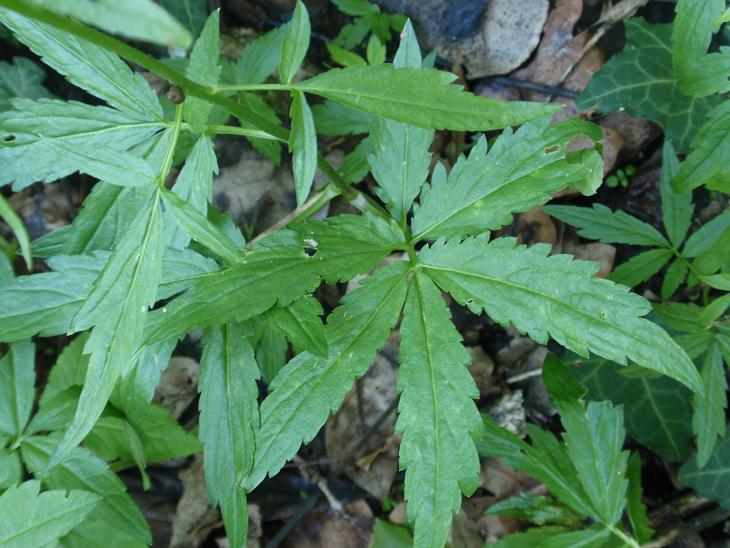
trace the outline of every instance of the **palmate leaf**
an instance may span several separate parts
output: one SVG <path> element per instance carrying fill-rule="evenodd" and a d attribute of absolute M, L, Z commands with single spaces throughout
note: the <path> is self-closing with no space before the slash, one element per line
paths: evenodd
<path fill-rule="evenodd" d="M 39 180 L 51 182 L 87 166 L 82 154 L 103 149 L 120 153 L 146 140 L 166 126 L 160 121 L 150 120 L 148 116 L 133 112 L 125 112 L 102 106 L 92 106 L 76 102 L 66 102 L 50 99 L 31 100 L 25 99 L 14 99 L 12 110 L 0 114 L 0 160 L 6 168 L 0 175 L 0 184 L 14 183 L 14 189 L 19 190 Z M 67 149 L 73 150 L 71 156 L 66 153 Z M 140 161 L 136 157 L 132 162 Z"/>
<path fill-rule="evenodd" d="M 577 377 L 588 389 L 587 399 L 594 401 L 610 401 L 615 405 L 623 405 L 625 426 L 630 436 L 643 445 L 648 447 L 669 462 L 677 462 L 685 460 L 691 450 L 692 433 L 691 422 L 692 415 L 691 392 L 674 380 L 664 376 L 650 377 L 639 375 L 633 377 L 625 376 L 615 364 L 601 358 L 585 360 L 573 355 L 562 358 Z"/>
<path fill-rule="evenodd" d="M 95 45 L 77 38 L 70 34 L 31 20 L 7 9 L 0 9 L 0 20 L 12 30 L 16 37 L 42 58 L 44 62 L 63 75 L 71 82 L 106 102 L 111 106 L 126 113 L 138 115 L 149 121 L 159 121 L 162 117 L 162 108 L 154 92 L 140 74 L 134 74 L 126 64 L 115 55 Z"/>
<path fill-rule="evenodd" d="M 544 208 L 548 214 L 572 226 L 579 228 L 578 234 L 584 238 L 596 240 L 606 243 L 618 243 L 659 247 L 670 247 L 669 243 L 659 231 L 649 224 L 619 210 L 614 212 L 605 206 L 595 203 L 592 208 L 572 206 L 549 205 Z"/>
<path fill-rule="evenodd" d="M 185 72 L 186 76 L 193 81 L 203 85 L 209 86 L 217 84 L 221 70 L 218 64 L 219 53 L 219 31 L 220 21 L 219 10 L 216 10 L 208 17 L 201 34 L 194 44 Z M 200 98 L 192 96 L 187 96 L 183 104 L 183 118 L 196 133 L 202 133 L 205 129 L 213 104 Z"/>
<path fill-rule="evenodd" d="M 0 524 L 0 545 L 9 548 L 22 548 L 30 546 L 55 546 L 58 540 L 86 518 L 99 502 L 100 498 L 92 493 L 82 490 L 57 490 L 40 493 L 40 481 L 27 481 L 16 486 L 12 486 L 0 496 L 0 511 L 4 518 Z"/>
<path fill-rule="evenodd" d="M 91 355 L 82 392 L 74 421 L 67 431 L 50 464 L 58 464 L 69 451 L 80 442 L 91 429 L 103 410 L 118 378 L 129 369 L 135 352 L 140 344 L 147 310 L 153 304 L 161 275 L 163 250 L 161 208 L 158 191 L 153 189 L 147 206 L 140 212 L 125 236 L 119 243 L 95 282 L 92 290 L 74 319 L 72 329 L 79 331 L 95 326 L 83 351 Z M 108 310 L 115 310 L 115 314 L 110 315 Z"/>
<path fill-rule="evenodd" d="M 526 211 L 549 200 L 552 194 L 572 184 L 587 194 L 594 192 L 602 178 L 602 159 L 596 151 L 566 152 L 566 146 L 576 135 L 587 134 L 597 140 L 600 135 L 593 124 L 571 120 L 549 127 L 547 118 L 524 126 L 515 131 L 505 130 L 488 152 L 485 138 L 481 138 L 472 149 L 468 157 L 462 156 L 448 175 L 442 167 L 437 166 L 432 176 L 431 184 L 425 186 L 421 194 L 420 203 L 415 209 L 412 227 L 417 239 L 432 239 L 481 233 L 490 229 L 495 229 L 511 222 L 512 213 Z"/>
<path fill-rule="evenodd" d="M 294 455 L 302 442 L 307 443 L 313 439 L 331 412 L 338 408 L 355 379 L 365 374 L 375 356 L 397 321 L 406 295 L 409 267 L 407 263 L 399 262 L 380 269 L 364 281 L 360 288 L 345 297 L 342 304 L 329 316 L 325 332 L 329 353 L 326 358 L 304 352 L 299 354 L 282 369 L 270 385 L 271 392 L 260 406 L 261 422 L 256 434 L 256 449 L 254 465 L 244 483 L 246 489 L 251 490 L 262 481 L 266 474 L 273 475 Z"/>
<path fill-rule="evenodd" d="M 416 272 L 408 292 L 401 329 L 401 364 L 398 374 L 398 389 L 401 394 L 396 430 L 403 433 L 400 449 L 400 466 L 406 470 L 405 491 L 409 521 L 414 523 L 415 546 L 444 546 L 454 514 L 461 506 L 461 492 L 470 495 L 478 485 L 479 459 L 472 437 L 482 432 L 482 421 L 473 399 L 478 397 L 479 391 L 465 366 L 471 360 L 461 342 L 461 338 L 451 321 L 449 312 L 438 289 L 424 273 Z"/>
<path fill-rule="evenodd" d="M 24 440 L 21 449 L 23 460 L 31 472 L 47 486 L 53 489 L 82 489 L 98 495 L 102 499 L 87 519 L 103 523 L 107 530 L 117 531 L 137 543 L 151 544 L 152 538 L 151 532 L 140 510 L 128 494 L 122 481 L 110 470 L 104 462 L 88 450 L 80 447 L 72 448 L 67 458 L 57 466 L 48 470 L 48 462 L 61 437 L 60 433 L 47 436 L 33 436 Z"/>
<path fill-rule="evenodd" d="M 730 490 L 726 487 L 730 481 L 730 436 L 724 435 L 718 442 L 704 467 L 699 466 L 696 457 L 687 462 L 679 471 L 679 481 L 692 489 L 701 496 L 714 500 L 724 508 L 730 509 Z"/>
<path fill-rule="evenodd" d="M 52 97 L 42 84 L 47 74 L 42 68 L 28 58 L 22 57 L 13 57 L 12 63 L 0 61 L 0 111 L 8 109 L 10 105 L 10 99 L 17 98 L 39 99 Z"/>
<path fill-rule="evenodd" d="M 497 129 L 519 124 L 554 112 L 557 108 L 552 105 L 522 102 L 503 102 L 475 96 L 462 90 L 461 86 L 451 84 L 457 77 L 453 74 L 432 69 L 396 68 L 390 64 L 360 65 L 330 70 L 300 83 L 292 84 L 294 89 L 322 96 L 350 107 L 399 122 L 429 129 L 478 130 Z"/>
<path fill-rule="evenodd" d="M 21 436 L 29 420 L 34 400 L 35 392 L 34 386 L 35 380 L 35 345 L 29 341 L 21 341 L 9 346 L 7 353 L 0 360 L 0 435 L 15 438 Z"/>
<path fill-rule="evenodd" d="M 275 304 L 287 305 L 315 289 L 322 279 L 332 284 L 372 269 L 394 249 L 403 244 L 403 234 L 394 223 L 370 216 L 340 215 L 323 222 L 311 222 L 300 225 L 293 231 L 283 231 L 260 242 L 244 258 L 241 264 L 194 279 L 188 291 L 162 308 L 151 313 L 148 322 L 146 344 L 178 337 L 191 330 L 222 324 L 230 320 L 242 321 L 262 313 Z M 304 252 L 307 247 L 317 251 L 311 256 Z"/>
<path fill-rule="evenodd" d="M 696 461 L 699 468 L 704 467 L 709 460 L 718 438 L 725 435 L 726 429 L 725 409 L 727 405 L 727 385 L 721 352 L 718 345 L 712 345 L 707 351 L 701 369 L 701 375 L 705 388 L 705 397 L 694 397 L 693 406 L 695 410 L 692 420 L 692 428 L 697 437 L 697 452 Z"/>
<path fill-rule="evenodd" d="M 690 146 L 690 141 L 702 122 L 708 110 L 720 102 L 716 97 L 696 98 L 685 95 L 680 91 L 672 66 L 672 51 L 670 43 L 672 32 L 672 25 L 651 25 L 641 18 L 632 18 L 624 22 L 628 43 L 622 52 L 613 56 L 591 80 L 583 93 L 578 96 L 576 103 L 581 109 L 587 109 L 597 104 L 602 112 L 614 112 L 623 109 L 635 116 L 650 119 L 662 125 L 668 137 L 680 152 L 686 152 Z"/>
<path fill-rule="evenodd" d="M 240 483 L 253 464 L 254 446 L 254 433 L 258 427 L 259 419 L 257 400 L 259 371 L 250 342 L 250 329 L 241 324 L 229 323 L 212 329 L 204 336 L 199 389 L 201 393 L 200 408 L 200 439 L 204 446 L 206 487 L 211 500 L 215 504 L 220 504 L 226 530 L 233 546 L 245 546 L 248 524 L 246 494 Z"/>
<path fill-rule="evenodd" d="M 169 47 L 187 48 L 191 41 L 190 33 L 166 11 L 152 0 L 128 0 L 124 2 L 109 0 L 29 0 L 33 4 L 43 7 L 61 15 L 65 15 L 93 25 L 111 33 L 118 33 L 133 39 L 146 41 Z"/>
<path fill-rule="evenodd" d="M 659 327 L 642 317 L 652 309 L 646 300 L 607 280 L 593 278 L 597 268 L 595 263 L 575 261 L 568 255 L 548 256 L 550 246 L 515 247 L 514 239 L 500 239 L 490 242 L 483 236 L 463 241 L 439 242 L 419 252 L 419 260 L 433 280 L 462 304 L 468 304 L 475 313 L 484 310 L 495 322 L 505 325 L 509 323 L 541 344 L 545 344 L 550 336 L 565 347 L 587 357 L 589 351 L 622 364 L 630 360 L 641 366 L 671 376 L 698 393 L 703 391 L 702 383 L 694 365 L 677 344 Z"/>
<path fill-rule="evenodd" d="M 679 192 L 685 192 L 704 184 L 711 188 L 718 188 L 725 191 L 730 190 L 730 169 L 727 164 L 727 156 L 730 152 L 730 105 L 728 101 L 724 101 L 709 112 L 705 121 L 696 134 L 692 141 L 692 150 L 680 167 L 672 181 L 672 187 Z"/>

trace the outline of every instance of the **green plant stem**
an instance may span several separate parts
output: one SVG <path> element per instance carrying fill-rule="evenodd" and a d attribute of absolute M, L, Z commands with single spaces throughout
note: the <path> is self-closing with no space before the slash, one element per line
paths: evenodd
<path fill-rule="evenodd" d="M 234 135 L 283 142 L 287 142 L 271 134 L 261 130 L 244 128 L 238 126 L 222 125 L 207 125 L 208 133 L 215 135 L 219 134 L 224 135 Z M 190 130 L 189 125 L 184 122 L 182 129 L 186 130 Z"/>
<path fill-rule="evenodd" d="M 242 91 L 289 91 L 296 88 L 296 84 L 270 83 L 261 83 L 259 84 L 243 84 L 221 85 L 216 85 L 209 88 L 212 93 L 230 93 Z"/>
<path fill-rule="evenodd" d="M 605 525 L 612 534 L 620 539 L 624 542 L 626 546 L 633 548 L 640 548 L 640 544 L 633 538 L 627 535 L 617 527 L 612 525 Z"/>
<path fill-rule="evenodd" d="M 174 157 L 174 154 L 182 125 L 182 115 L 183 111 L 182 104 L 177 104 L 175 112 L 175 118 L 172 127 L 172 135 L 170 143 L 166 151 L 162 166 L 157 179 L 158 187 L 164 187 L 167 178 L 171 169 Z"/>

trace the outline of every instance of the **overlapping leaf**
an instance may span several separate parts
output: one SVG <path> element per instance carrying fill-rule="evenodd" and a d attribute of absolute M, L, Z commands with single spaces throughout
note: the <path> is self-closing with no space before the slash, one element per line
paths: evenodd
<path fill-rule="evenodd" d="M 4 61 L 0 62 L 0 111 L 10 108 L 10 99 L 17 98 L 39 99 L 52 97 L 42 84 L 46 75 L 44 70 L 28 58 L 22 57 L 14 57 L 10 63 Z"/>
<path fill-rule="evenodd" d="M 35 395 L 34 385 L 35 381 L 35 345 L 29 341 L 21 341 L 9 346 L 7 353 L 0 360 L 0 435 L 16 438 L 22 434 L 30 417 Z"/>

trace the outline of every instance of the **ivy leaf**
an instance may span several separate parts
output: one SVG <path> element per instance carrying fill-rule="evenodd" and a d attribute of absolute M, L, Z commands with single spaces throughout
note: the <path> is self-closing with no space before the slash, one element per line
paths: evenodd
<path fill-rule="evenodd" d="M 128 371 L 135 351 L 141 341 L 146 310 L 153 304 L 162 266 L 162 226 L 159 199 L 156 189 L 146 208 L 139 213 L 126 235 L 115 249 L 96 281 L 92 290 L 74 319 L 73 329 L 79 331 L 95 326 L 83 351 L 91 355 L 84 385 L 74 421 L 67 431 L 51 462 L 51 466 L 58 464 L 70 450 L 82 440 L 91 429 L 104 408 L 116 381 L 122 374 Z M 115 314 L 109 315 L 109 310 L 117 310 Z"/>
<path fill-rule="evenodd" d="M 662 125 L 668 138 L 676 145 L 678 152 L 686 152 L 690 146 L 690 141 L 710 108 L 719 103 L 716 97 L 700 98 L 691 97 L 681 93 L 672 66 L 672 52 L 671 45 L 672 25 L 651 25 L 641 18 L 635 17 L 624 22 L 628 43 L 622 52 L 613 56 L 591 80 L 585 90 L 576 100 L 577 107 L 587 109 L 597 104 L 602 112 L 614 112 L 624 109 L 631 115 L 652 120 Z"/>
<path fill-rule="evenodd" d="M 579 228 L 578 234 L 587 239 L 599 240 L 605 243 L 618 243 L 662 247 L 670 247 L 669 243 L 660 232 L 652 226 L 620 210 L 613 212 L 605 206 L 595 203 L 592 208 L 571 206 L 548 205 L 544 209 L 548 214 L 572 226 Z"/>
<path fill-rule="evenodd" d="M 609 278 L 613 282 L 631 287 L 633 287 L 647 280 L 660 271 L 663 266 L 674 256 L 672 250 L 668 248 L 657 248 L 641 253 L 635 256 L 618 266 L 610 273 Z"/>
<path fill-rule="evenodd" d="M 317 299 L 311 296 L 306 296 L 285 307 L 274 307 L 267 314 L 267 318 L 271 319 L 274 325 L 298 348 L 320 356 L 326 357 L 328 353 L 324 332 L 324 327 L 320 318 L 324 312 L 321 305 Z"/>
<path fill-rule="evenodd" d="M 10 487 L 0 497 L 0 512 L 4 517 L 0 526 L 0 544 L 9 548 L 21 548 L 27 546 L 52 546 L 57 544 L 58 540 L 86 518 L 99 502 L 99 497 L 82 489 L 69 491 L 57 490 L 40 493 L 40 482 L 32 480 Z"/>
<path fill-rule="evenodd" d="M 298 355 L 281 370 L 270 386 L 270 393 L 261 405 L 261 422 L 256 432 L 256 451 L 253 468 L 243 483 L 248 491 L 260 483 L 266 474 L 273 475 L 294 455 L 302 442 L 307 443 L 314 437 L 331 412 L 338 408 L 354 380 L 364 374 L 370 366 L 375 355 L 398 320 L 407 289 L 406 278 L 409 272 L 407 263 L 397 262 L 381 269 L 365 280 L 359 288 L 345 297 L 342 304 L 329 316 L 325 332 L 330 354 L 325 358 L 305 352 Z"/>
<path fill-rule="evenodd" d="M 692 420 L 692 428 L 697 437 L 697 445 L 698 449 L 696 460 L 698 468 L 702 468 L 708 463 L 718 438 L 723 437 L 726 431 L 725 416 L 725 409 L 727 405 L 727 399 L 726 395 L 727 387 L 721 352 L 717 345 L 713 345 L 707 350 L 701 370 L 701 375 L 705 388 L 705 397 L 694 396 L 693 400 L 694 414 Z"/>
<path fill-rule="evenodd" d="M 156 95 L 141 75 L 134 74 L 126 64 L 115 55 L 89 42 L 77 38 L 70 34 L 31 20 L 7 9 L 0 9 L 0 20 L 12 30 L 17 38 L 24 43 L 48 65 L 66 77 L 69 81 L 108 103 L 113 107 L 124 112 L 138 115 L 149 121 L 159 121 L 162 117 L 162 108 Z"/>
<path fill-rule="evenodd" d="M 668 375 L 701 394 L 703 387 L 695 366 L 677 344 L 659 327 L 642 317 L 652 309 L 646 300 L 607 280 L 592 278 L 598 268 L 595 263 L 575 261 L 568 255 L 548 256 L 550 247 L 539 244 L 528 248 L 515 246 L 515 240 L 501 238 L 490 243 L 485 236 L 464 241 L 439 242 L 419 252 L 420 262 L 434 281 L 462 304 L 468 304 L 475 313 L 484 309 L 495 322 L 506 326 L 511 322 L 516 328 L 541 344 L 546 344 L 549 336 L 567 348 L 587 357 L 590 351 L 624 365 L 630 360 L 643 367 Z"/>
<path fill-rule="evenodd" d="M 150 121 L 147 117 L 134 112 L 128 113 L 102 106 L 92 106 L 80 103 L 45 99 L 34 101 L 26 99 L 14 99 L 12 110 L 0 114 L 0 160 L 6 168 L 0 176 L 0 184 L 14 183 L 13 190 L 19 190 L 37 181 L 52 182 L 85 167 L 82 152 L 90 149 L 122 152 L 147 139 L 165 126 L 159 121 Z M 65 151 L 69 148 L 80 153 L 68 156 Z M 131 164 L 136 164 L 139 160 L 135 158 Z"/>
<path fill-rule="evenodd" d="M 488 152 L 486 139 L 480 138 L 467 157 L 461 156 L 447 177 L 444 167 L 437 166 L 432 176 L 431 184 L 424 186 L 420 199 L 420 206 L 416 206 L 412 226 L 416 239 L 432 239 L 481 233 L 490 229 L 496 229 L 511 222 L 512 213 L 526 211 L 537 205 L 547 202 L 554 193 L 575 182 L 585 193 L 592 193 L 600 183 L 602 172 L 600 156 L 595 151 L 570 153 L 566 150 L 567 145 L 576 135 L 587 134 L 593 138 L 599 138 L 594 125 L 571 120 L 548 128 L 548 119 L 524 125 L 515 132 L 505 130 Z"/>
<path fill-rule="evenodd" d="M 292 19 L 287 29 L 282 43 L 281 58 L 279 64 L 279 73 L 282 83 L 290 83 L 301 65 L 303 61 L 309 46 L 311 29 L 310 25 L 309 16 L 305 5 L 299 0 L 297 0 Z"/>
<path fill-rule="evenodd" d="M 727 183 L 730 179 L 730 170 L 727 166 L 726 158 L 730 151 L 730 103 L 724 101 L 708 113 L 705 121 L 696 134 L 692 141 L 692 150 L 680 167 L 672 181 L 672 187 L 678 192 L 686 192 L 703 184 L 711 188 L 717 183 Z"/>
<path fill-rule="evenodd" d="M 293 153 L 292 166 L 295 182 L 297 206 L 301 206 L 309 196 L 317 167 L 317 136 L 311 111 L 303 93 L 295 90 L 292 93 L 292 100 L 290 113 L 292 122 L 289 144 L 289 150 Z"/>
<path fill-rule="evenodd" d="M 414 543 L 418 546 L 442 546 L 446 542 L 453 515 L 461 507 L 461 493 L 469 495 L 478 487 L 479 459 L 472 437 L 482 431 L 482 421 L 473 399 L 478 398 L 479 392 L 466 366 L 470 361 L 470 356 L 463 346 L 438 289 L 426 275 L 416 271 L 406 300 L 401 330 L 401 364 L 398 375 L 398 390 L 401 394 L 396 431 L 403 433 L 400 449 L 400 467 L 406 469 L 405 490 L 409 520 L 414 524 Z"/>
<path fill-rule="evenodd" d="M 730 480 L 730 436 L 725 436 L 719 439 L 709 459 L 704 467 L 700 467 L 696 457 L 687 462 L 680 470 L 679 475 L 680 482 L 694 490 L 699 495 L 713 500 L 726 509 L 730 509 L 730 491 L 726 488 Z"/>
<path fill-rule="evenodd" d="M 51 489 L 83 489 L 98 495 L 102 499 L 87 519 L 103 523 L 107 530 L 120 532 L 137 542 L 149 545 L 152 541 L 152 536 L 148 526 L 138 507 L 127 493 L 124 484 L 114 473 L 109 470 L 106 464 L 87 449 L 76 447 L 72 448 L 66 459 L 57 466 L 49 470 L 47 465 L 51 456 L 61 437 L 60 433 L 47 436 L 33 436 L 24 440 L 21 449 L 24 462 L 32 473 Z"/>
<path fill-rule="evenodd" d="M 691 426 L 692 408 L 690 404 L 691 394 L 687 389 L 672 379 L 662 376 L 651 378 L 645 376 L 627 377 L 615 364 L 600 358 L 585 360 L 573 356 L 563 358 L 578 378 L 588 389 L 588 399 L 595 401 L 609 400 L 615 405 L 623 405 L 625 426 L 630 436 L 643 445 L 651 449 L 669 462 L 677 462 L 685 460 L 691 449 L 692 430 Z"/>
<path fill-rule="evenodd" d="M 184 165 L 171 190 L 194 209 L 204 216 L 207 216 L 208 202 L 212 201 L 212 191 L 213 175 L 218 173 L 218 164 L 211 138 L 207 136 L 200 136 L 196 142 L 186 160 Z M 178 249 L 185 249 L 190 241 L 190 237 L 184 229 L 180 227 L 168 229 L 166 224 L 165 242 L 171 247 Z"/>
<path fill-rule="evenodd" d="M 110 33 L 118 33 L 133 39 L 151 42 L 162 46 L 186 48 L 190 45 L 191 39 L 190 33 L 153 0 L 128 0 L 124 2 L 117 2 L 86 0 L 66 0 L 60 3 L 52 0 L 31 0 L 31 3 L 57 13 L 94 25 Z"/>
<path fill-rule="evenodd" d="M 694 207 L 691 192 L 676 192 L 672 187 L 671 182 L 676 175 L 680 165 L 676 154 L 670 141 L 665 139 L 662 151 L 662 168 L 660 176 L 660 189 L 662 213 L 662 220 L 669 239 L 675 247 L 680 246 L 686 236 L 690 226 Z"/>
<path fill-rule="evenodd" d="M 213 504 L 220 504 L 226 530 L 234 546 L 245 546 L 248 526 L 246 495 L 240 483 L 253 464 L 254 446 L 254 433 L 258 427 L 259 419 L 257 400 L 259 371 L 249 339 L 250 333 L 242 324 L 228 323 L 212 329 L 204 336 L 199 389 L 201 394 L 200 407 L 201 418 L 200 439 L 204 446 L 206 488 Z"/>
<path fill-rule="evenodd" d="M 216 85 L 222 68 L 218 65 L 219 51 L 219 44 L 220 10 L 214 10 L 207 19 L 200 36 L 195 42 L 184 74 L 190 79 L 205 86 Z M 189 123 L 192 130 L 197 133 L 202 133 L 205 129 L 213 104 L 203 99 L 192 96 L 187 96 L 183 104 L 183 119 Z"/>
<path fill-rule="evenodd" d="M 16 438 L 22 435 L 30 417 L 35 395 L 35 345 L 29 341 L 19 341 L 9 346 L 7 353 L 0 360 L 0 435 Z"/>
<path fill-rule="evenodd" d="M 1 60 L 0 65 L 0 110 L 6 110 L 10 105 L 10 99 L 17 98 L 39 99 L 52 97 L 42 84 L 47 74 L 42 68 L 28 58 L 22 57 L 13 57 L 12 64 Z"/>
<path fill-rule="evenodd" d="M 519 124 L 549 114 L 557 109 L 552 105 L 522 102 L 503 102 L 475 96 L 452 83 L 457 77 L 453 74 L 432 69 L 396 68 L 389 63 L 375 65 L 359 65 L 330 70 L 300 83 L 292 84 L 293 89 L 322 96 L 353 108 L 399 122 L 429 129 L 441 129 L 485 131 Z"/>

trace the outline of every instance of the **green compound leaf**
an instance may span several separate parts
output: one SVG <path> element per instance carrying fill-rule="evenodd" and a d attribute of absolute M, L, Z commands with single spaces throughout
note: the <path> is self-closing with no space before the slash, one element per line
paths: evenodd
<path fill-rule="evenodd" d="M 587 398 L 594 401 L 608 400 L 624 408 L 625 426 L 630 436 L 643 445 L 647 446 L 667 461 L 676 462 L 685 460 L 691 450 L 692 434 L 691 421 L 692 417 L 691 394 L 687 389 L 672 379 L 661 376 L 653 378 L 644 376 L 630 377 L 622 374 L 622 370 L 614 363 L 600 358 L 585 360 L 573 355 L 562 358 L 589 391 Z"/>
<path fill-rule="evenodd" d="M 431 277 L 460 303 L 467 304 L 475 312 L 485 311 L 495 322 L 506 326 L 511 322 L 516 328 L 543 345 L 550 336 L 565 347 L 587 357 L 589 351 L 624 365 L 630 360 L 641 366 L 667 375 L 678 380 L 696 392 L 702 392 L 704 387 L 693 363 L 673 340 L 658 326 L 643 318 L 652 308 L 646 300 L 607 280 L 592 278 L 598 268 L 595 263 L 575 261 L 568 255 L 547 256 L 551 247 L 540 244 L 527 248 L 515 245 L 515 240 L 503 238 L 490 242 L 484 236 L 463 241 L 439 242 L 419 252 L 420 261 Z"/>
<path fill-rule="evenodd" d="M 27 481 L 16 486 L 12 486 L 0 496 L 0 512 L 4 518 L 0 524 L 0 545 L 9 548 L 24 548 L 30 546 L 55 546 L 58 540 L 86 518 L 94 509 L 100 500 L 98 496 L 83 490 L 56 490 L 40 493 L 40 481 Z"/>
<path fill-rule="evenodd" d="M 614 212 L 605 206 L 595 203 L 592 208 L 571 206 L 549 205 L 544 208 L 546 213 L 570 225 L 578 228 L 578 234 L 584 238 L 596 240 L 606 243 L 618 243 L 659 247 L 670 247 L 669 243 L 660 232 L 650 225 L 620 210 Z"/>
<path fill-rule="evenodd" d="M 469 355 L 461 343 L 461 338 L 451 321 L 450 315 L 439 290 L 425 274 L 416 272 L 407 297 L 401 329 L 401 364 L 398 374 L 398 389 L 401 394 L 396 431 L 403 433 L 400 449 L 400 466 L 406 470 L 405 491 L 409 520 L 414 524 L 415 546 L 441 546 L 445 544 L 454 514 L 461 507 L 461 493 L 469 495 L 478 487 L 479 459 L 472 437 L 482 432 L 482 421 L 473 399 L 479 397 L 479 391 L 465 366 L 471 361 Z"/>
<path fill-rule="evenodd" d="M 713 500 L 726 509 L 730 509 L 730 491 L 727 487 L 730 481 L 730 436 L 725 436 L 719 439 L 708 461 L 704 467 L 699 467 L 696 457 L 687 462 L 680 470 L 679 479 L 682 483 L 696 491 L 699 495 Z"/>
<path fill-rule="evenodd" d="M 43 62 L 66 77 L 69 81 L 108 103 L 116 109 L 141 116 L 150 121 L 162 119 L 162 108 L 156 95 L 141 75 L 133 73 L 125 63 L 115 55 L 101 48 L 67 33 L 33 21 L 9 10 L 0 9 L 0 20 L 14 32 L 16 37 L 42 58 Z"/>
<path fill-rule="evenodd" d="M 47 436 L 34 436 L 24 440 L 21 449 L 24 462 L 32 473 L 51 489 L 82 489 L 94 493 L 102 499 L 86 520 L 102 523 L 108 531 L 123 534 L 127 540 L 148 545 L 152 542 L 152 536 L 148 525 L 138 507 L 127 493 L 125 485 L 107 466 L 102 460 L 86 449 L 78 447 L 73 448 L 62 463 L 50 470 L 46 469 L 50 458 L 61 437 L 60 433 Z"/>
<path fill-rule="evenodd" d="M 250 491 L 263 480 L 266 474 L 273 475 L 294 455 L 301 444 L 311 441 L 324 423 L 330 413 L 338 408 L 355 379 L 366 373 L 373 359 L 397 321 L 406 296 L 408 263 L 398 262 L 381 269 L 364 281 L 360 288 L 344 297 L 342 304 L 330 315 L 325 331 L 329 352 L 326 358 L 304 352 L 298 355 L 281 370 L 270 386 L 271 392 L 261 405 L 261 422 L 256 434 L 256 452 L 254 466 L 243 485 Z"/>
<path fill-rule="evenodd" d="M 628 43 L 622 52 L 612 57 L 592 79 L 583 93 L 578 96 L 576 103 L 579 108 L 586 109 L 598 104 L 602 112 L 614 112 L 623 109 L 635 116 L 650 119 L 660 124 L 679 152 L 685 152 L 689 149 L 691 140 L 710 108 L 720 102 L 715 98 L 696 98 L 685 95 L 679 90 L 672 66 L 672 52 L 670 44 L 672 32 L 672 25 L 652 25 L 640 18 L 633 18 L 624 22 Z"/>
<path fill-rule="evenodd" d="M 705 121 L 692 140 L 692 150 L 680 167 L 672 181 L 672 187 L 678 192 L 686 192 L 704 184 L 711 188 L 717 185 L 727 185 L 730 180 L 730 168 L 727 163 L 727 158 L 730 153 L 730 102 L 725 101 L 709 112 Z"/>
<path fill-rule="evenodd" d="M 279 64 L 279 73 L 282 83 L 290 83 L 299 69 L 303 61 L 309 46 L 311 29 L 309 17 L 306 6 L 299 0 L 297 0 L 292 19 L 289 24 L 283 39 L 281 54 L 281 58 Z"/>
<path fill-rule="evenodd" d="M 29 341 L 21 341 L 10 345 L 7 352 L 0 360 L 0 435 L 16 438 L 22 435 L 30 417 L 35 395 L 35 345 Z"/>
<path fill-rule="evenodd" d="M 190 33 L 166 11 L 152 0 L 126 0 L 122 2 L 111 0 L 29 0 L 33 4 L 48 9 L 58 14 L 67 16 L 96 26 L 107 32 L 121 34 L 129 38 L 151 42 L 162 46 L 186 48 L 192 43 Z"/>
<path fill-rule="evenodd" d="M 226 530 L 234 546 L 243 546 L 246 542 L 248 522 L 246 494 L 239 484 L 253 464 L 254 446 L 254 433 L 258 427 L 259 419 L 257 400 L 259 371 L 250 341 L 249 329 L 240 324 L 229 323 L 212 329 L 204 336 L 199 389 L 201 394 L 200 407 L 200 439 L 204 446 L 206 488 L 213 504 L 220 504 Z"/>
<path fill-rule="evenodd" d="M 451 83 L 457 78 L 454 74 L 432 69 L 396 68 L 390 64 L 359 65 L 328 71 L 305 81 L 292 85 L 295 89 L 322 96 L 353 108 L 378 116 L 428 129 L 442 129 L 483 131 L 516 125 L 554 112 L 557 108 L 552 105 L 522 102 L 503 102 L 476 96 Z"/>

